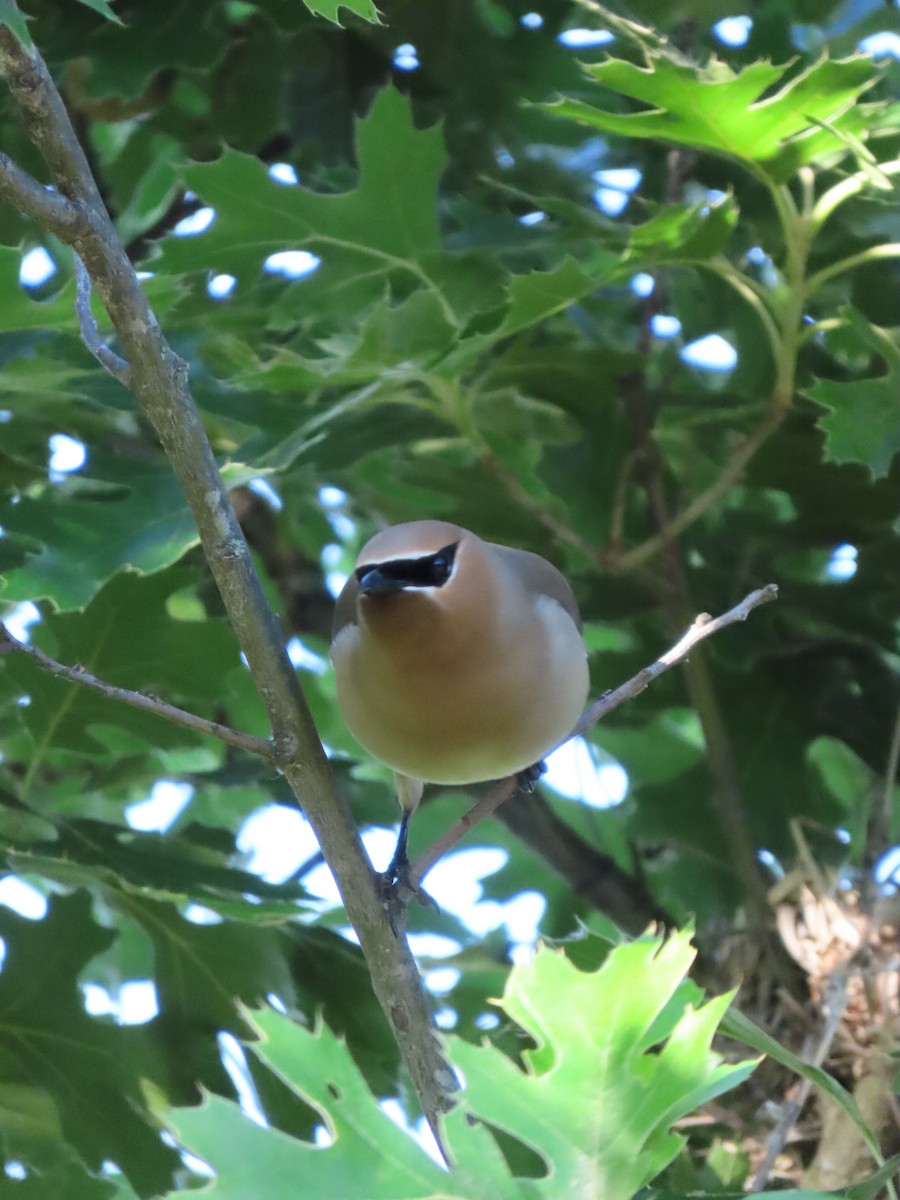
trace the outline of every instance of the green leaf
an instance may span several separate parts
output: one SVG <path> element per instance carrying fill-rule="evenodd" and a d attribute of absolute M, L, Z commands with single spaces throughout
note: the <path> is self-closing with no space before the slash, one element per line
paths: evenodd
<path fill-rule="evenodd" d="M 834 383 L 829 379 L 822 379 L 808 389 L 810 397 L 830 411 L 818 421 L 826 433 L 828 458 L 833 462 L 863 462 L 877 480 L 888 473 L 900 448 L 900 425 L 898 421 L 898 388 L 900 373 L 893 371 L 889 376 L 878 379 L 863 379 L 856 383 Z"/>
<path fill-rule="evenodd" d="M 848 381 L 821 378 L 806 389 L 808 396 L 828 410 L 818 421 L 826 435 L 827 458 L 836 463 L 862 462 L 875 478 L 887 475 L 900 448 L 900 408 L 897 401 L 900 394 L 900 349 L 897 332 L 884 330 L 870 324 L 858 312 L 851 310 L 844 315 L 857 336 L 858 345 L 874 359 L 873 365 L 880 368 L 877 375 Z"/>
<path fill-rule="evenodd" d="M 0 246 L 0 292 L 4 299 L 0 312 L 0 333 L 51 329 L 55 332 L 78 333 L 78 322 L 75 307 L 75 281 L 70 277 L 50 298 L 38 299 L 18 282 L 23 253 L 15 248 Z M 182 286 L 170 280 L 148 279 L 143 285 L 158 314 L 164 311 L 182 294 Z M 93 310 L 103 324 L 105 317 L 99 303 L 95 298 Z"/>
<path fill-rule="evenodd" d="M 604 275 L 610 275 L 620 256 L 607 251 L 600 251 L 595 254 L 588 273 L 569 256 L 558 267 L 550 271 L 513 276 L 509 286 L 510 305 L 499 332 L 505 335 L 532 326 L 573 304 L 602 283 Z"/>
<path fill-rule="evenodd" d="M 189 1037 L 190 1031 L 202 1028 L 241 1031 L 246 1029 L 236 1007 L 239 1002 L 251 1007 L 261 1005 L 269 993 L 279 996 L 287 1007 L 294 1009 L 294 988 L 276 929 L 228 922 L 203 926 L 186 920 L 173 905 L 130 896 L 122 909 L 145 930 L 152 942 L 155 956 L 155 978 L 162 997 L 162 1012 L 166 1021 Z"/>
<path fill-rule="evenodd" d="M 643 223 L 632 227 L 628 252 L 628 265 L 631 270 L 639 269 L 642 264 L 648 266 L 685 261 L 706 260 L 723 253 L 738 220 L 738 211 L 733 197 L 727 196 L 713 203 L 705 202 L 689 206 L 669 206 Z"/>
<path fill-rule="evenodd" d="M 695 1010 L 685 1007 L 662 1046 L 653 1046 L 647 1035 L 683 979 L 694 956 L 689 933 L 677 933 L 665 941 L 649 935 L 615 949 L 595 974 L 580 973 L 562 952 L 541 948 L 531 965 L 514 968 L 504 993 L 503 1008 L 537 1042 L 537 1049 L 525 1052 L 525 1073 L 487 1048 L 459 1046 L 453 1059 L 462 1067 L 467 1083 L 467 1097 L 480 1117 L 526 1142 L 552 1165 L 551 1179 L 534 1182 L 537 1194 L 553 1197 L 576 1191 L 578 1179 L 591 1178 L 604 1200 L 628 1200 L 673 1160 L 684 1140 L 669 1129 L 676 1119 L 745 1079 L 755 1064 L 724 1065 L 709 1045 L 731 998 L 722 996 Z"/>
<path fill-rule="evenodd" d="M 496 1200 L 497 1195 L 514 1196 L 504 1162 L 487 1131 L 469 1123 L 460 1108 L 447 1118 L 447 1133 L 457 1150 L 455 1171 L 449 1176 L 379 1109 L 343 1043 L 321 1022 L 313 1031 L 297 1026 L 275 1013 L 263 1012 L 252 1017 L 264 1042 L 254 1051 L 302 1100 L 317 1110 L 334 1143 L 323 1147 L 297 1140 L 271 1128 L 265 1130 L 247 1120 L 235 1105 L 209 1095 L 199 1109 L 179 1110 L 172 1121 L 179 1139 L 215 1167 L 217 1175 L 206 1191 L 215 1200 L 246 1200 L 246 1196 L 264 1193 L 273 1200 L 293 1200 L 302 1178 L 304 1200 L 334 1200 L 336 1185 L 342 1200 L 422 1200 L 439 1195 L 447 1200 Z"/>
<path fill-rule="evenodd" d="M 625 767 L 632 785 L 638 787 L 674 779 L 683 772 L 697 765 L 703 758 L 702 745 L 685 737 L 673 718 L 667 714 L 657 716 L 644 728 L 617 727 L 603 723 L 593 729 L 589 737 Z"/>
<path fill-rule="evenodd" d="M 274 925 L 296 916 L 306 892 L 297 884 L 271 884 L 227 862 L 233 851 L 233 839 L 223 838 L 213 847 L 187 835 L 178 837 L 139 832 L 110 823 L 82 818 L 59 822 L 54 842 L 35 842 L 24 852 L 10 851 L 5 858 L 10 869 L 24 875 L 37 875 L 69 887 L 105 887 L 115 894 L 133 892 L 143 900 L 178 900 L 198 903 L 212 911 L 249 925 Z"/>
<path fill-rule="evenodd" d="M 845 149 L 840 135 L 846 122 L 855 124 L 854 108 L 861 94 L 873 85 L 877 77 L 872 61 L 857 57 L 838 62 L 824 59 L 796 74 L 767 62 L 754 62 L 737 73 L 715 58 L 704 66 L 694 66 L 657 52 L 644 68 L 618 58 L 585 68 L 586 74 L 600 86 L 648 106 L 641 111 L 626 113 L 609 112 L 583 100 L 563 99 L 545 107 L 550 111 L 590 126 L 629 137 L 657 139 L 707 151 L 754 164 L 772 164 L 781 157 L 790 159 L 793 166 L 811 159 L 817 153 Z"/>
<path fill-rule="evenodd" d="M 34 632 L 34 642 L 66 665 L 79 665 L 113 686 L 154 693 L 193 711 L 212 711 L 225 689 L 227 677 L 238 659 L 238 645 L 224 621 L 181 621 L 170 618 L 166 610 L 166 599 L 189 581 L 188 573 L 176 571 L 144 578 L 129 573 L 116 576 L 97 595 L 83 613 L 49 614 Z M 31 697 L 21 716 L 33 742 L 29 758 L 33 766 L 46 753 L 64 749 L 95 757 L 105 754 L 105 727 L 118 728 L 160 747 L 195 743 L 200 735 L 81 686 L 61 680 L 19 653 L 5 658 L 3 688 Z"/>
<path fill-rule="evenodd" d="M 91 958 L 109 945 L 116 935 L 93 922 L 87 893 L 53 899 L 48 915 L 41 921 L 29 921 L 4 907 L 0 908 L 0 932 L 8 948 L 0 981 L 0 1072 L 6 1084 L 41 1089 L 52 1099 L 67 1137 L 90 1168 L 96 1171 L 104 1160 L 112 1156 L 140 1193 L 149 1194 L 166 1187 L 179 1156 L 161 1142 L 142 1092 L 140 1080 L 144 1036 L 139 1028 L 121 1029 L 87 1015 L 78 985 L 78 975 Z M 5 1119 L 12 1117 L 14 1136 L 20 1127 L 20 1116 L 0 1111 L 0 1132 Z"/>
<path fill-rule="evenodd" d="M 218 1171 L 210 1193 L 219 1200 L 245 1195 L 255 1170 L 257 1187 L 276 1200 L 289 1196 L 299 1177 L 310 1200 L 331 1195 L 338 1161 L 345 1172 L 340 1193 L 349 1200 L 430 1197 L 555 1197 L 578 1192 L 579 1182 L 589 1178 L 605 1200 L 628 1200 L 675 1156 L 683 1140 L 668 1129 L 680 1116 L 746 1078 L 754 1064 L 722 1065 L 709 1044 L 730 997 L 722 997 L 693 1010 L 687 1002 L 696 989 L 678 989 L 693 956 L 688 934 L 674 934 L 666 942 L 650 936 L 614 949 L 596 973 L 579 972 L 562 952 L 542 948 L 531 965 L 514 968 L 503 997 L 503 1008 L 539 1045 L 525 1054 L 525 1071 L 492 1047 L 454 1041 L 451 1055 L 466 1076 L 465 1102 L 447 1117 L 445 1133 L 456 1165 L 451 1177 L 442 1173 L 380 1115 L 344 1050 L 323 1025 L 311 1033 L 267 1012 L 253 1017 L 267 1041 L 256 1052 L 307 1103 L 318 1109 L 334 1143 L 319 1149 L 250 1123 L 231 1105 L 210 1097 L 199 1110 L 179 1111 L 174 1122 L 180 1138 Z M 511 1180 L 484 1129 L 485 1123 L 528 1145 L 548 1165 L 545 1178 Z"/>
<path fill-rule="evenodd" d="M 339 9 L 344 8 L 364 20 L 376 24 L 381 24 L 379 14 L 373 0 L 302 0 L 307 8 L 315 15 L 320 15 L 336 24 L 340 24 Z"/>
<path fill-rule="evenodd" d="M 321 268 L 301 286 L 313 302 L 318 290 L 363 279 L 368 295 L 380 294 L 389 275 L 397 272 L 408 283 L 425 287 L 438 297 L 446 314 L 456 320 L 439 287 L 421 265 L 422 257 L 440 248 L 435 193 L 446 162 L 440 127 L 416 131 L 408 102 L 391 88 L 379 93 L 369 114 L 357 126 L 358 184 L 355 189 L 335 195 L 317 193 L 300 186 L 283 186 L 270 178 L 263 164 L 253 157 L 230 150 L 216 163 L 194 165 L 185 170 L 185 182 L 218 212 L 210 231 L 195 238 L 167 238 L 159 267 L 172 272 L 208 268 L 254 277 L 261 271 L 264 258 L 276 251 L 306 247 L 322 256 Z"/>
<path fill-rule="evenodd" d="M 74 283 L 70 281 L 50 299 L 36 300 L 19 282 L 19 273 L 22 261 L 22 252 L 14 248 L 0 246 L 0 289 L 5 300 L 0 309 L 0 332 L 53 328 L 59 330 L 77 330 L 77 319 L 74 307 Z"/>
<path fill-rule="evenodd" d="M 38 498 L 22 497 L 18 503 L 0 502 L 0 522 L 10 538 L 18 541 L 30 552 L 25 564 L 6 573 L 4 601 L 48 599 L 63 610 L 85 606 L 108 578 L 127 566 L 143 572 L 157 571 L 177 561 L 198 538 L 192 516 L 170 468 L 124 460 L 101 459 L 98 454 L 87 468 L 101 481 L 95 489 L 82 486 L 80 477 L 49 488 Z"/>
<path fill-rule="evenodd" d="M 126 244 L 163 218 L 178 194 L 183 151 L 180 143 L 173 138 L 158 133 L 147 141 L 137 140 L 135 153 L 129 154 L 130 142 L 120 161 L 112 164 L 108 171 L 111 189 L 122 194 L 122 202 L 117 208 L 116 227 L 120 237 Z M 152 287 L 156 281 L 148 281 Z"/>
<path fill-rule="evenodd" d="M 777 1041 L 737 1009 L 731 1009 L 722 1019 L 721 1032 L 739 1041 L 752 1049 L 765 1054 L 810 1082 L 841 1107 L 859 1131 L 878 1164 L 883 1162 L 878 1139 L 866 1122 L 853 1096 L 829 1074 L 820 1068 L 805 1062 Z"/>
<path fill-rule="evenodd" d="M 896 410 L 900 372 L 892 368 L 890 375 L 848 384 L 822 380 L 808 389 L 810 397 L 829 409 L 829 413 L 820 419 L 820 424 L 827 436 L 827 453 L 830 460 L 839 463 L 862 462 L 876 478 L 887 475 L 900 448 L 900 413 Z"/>
<path fill-rule="evenodd" d="M 209 71 L 225 52 L 229 33 L 229 5 L 205 6 L 199 10 L 196 0 L 155 0 L 152 5 L 130 5 L 127 12 L 128 23 L 105 24 L 90 42 L 89 69 L 83 79 L 83 91 L 91 98 L 114 97 L 136 102 L 139 112 L 154 94 L 154 79 L 160 72 L 175 69 L 201 74 Z M 122 120 L 122 111 L 115 106 L 100 109 L 116 120 Z M 72 57 L 73 48 L 64 42 L 61 50 L 66 57 Z"/>
<path fill-rule="evenodd" d="M 16 0 L 0 0 L 0 24 L 10 28 L 21 44 L 26 47 L 30 47 L 33 43 L 27 25 L 28 17 L 19 10 Z"/>
<path fill-rule="evenodd" d="M 865 1179 L 854 1184 L 846 1189 L 847 1200 L 874 1200 L 886 1185 L 895 1184 L 900 1170 L 900 1154 L 897 1154 L 884 1162 L 882 1166 Z"/>
<path fill-rule="evenodd" d="M 108 19 L 120 25 L 124 24 L 110 6 L 110 0 L 80 0 L 81 3 L 92 9 Z"/>
<path fill-rule="evenodd" d="M 845 1193 L 825 1192 L 801 1189 L 781 1189 L 773 1191 L 752 1192 L 748 1197 L 745 1193 L 726 1190 L 705 1192 L 690 1192 L 691 1200 L 751 1200 L 756 1200 L 757 1196 L 763 1200 L 839 1200 Z M 652 1194 L 647 1200 L 685 1200 L 684 1195 L 666 1191 Z"/>
<path fill-rule="evenodd" d="M 5 1083 L 0 1085 L 0 1127 L 9 1143 L 18 1148 L 29 1142 L 49 1141 L 60 1136 L 62 1132 L 57 1109 L 47 1092 L 24 1084 Z"/>

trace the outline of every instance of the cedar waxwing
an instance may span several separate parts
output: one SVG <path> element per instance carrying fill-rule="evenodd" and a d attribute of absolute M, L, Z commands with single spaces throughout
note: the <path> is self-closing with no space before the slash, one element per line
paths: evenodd
<path fill-rule="evenodd" d="M 541 772 L 541 759 L 572 731 L 584 709 L 588 693 L 588 669 L 579 613 L 569 583 L 555 567 L 536 554 L 484 541 L 466 529 L 440 520 L 422 520 L 394 526 L 377 534 L 365 545 L 337 602 L 331 652 L 335 670 L 338 701 L 350 731 L 371 754 L 394 769 L 403 817 L 397 851 L 387 874 L 394 881 L 406 866 L 406 839 L 409 817 L 421 798 L 424 783 L 465 784 L 522 773 L 532 781 Z"/>

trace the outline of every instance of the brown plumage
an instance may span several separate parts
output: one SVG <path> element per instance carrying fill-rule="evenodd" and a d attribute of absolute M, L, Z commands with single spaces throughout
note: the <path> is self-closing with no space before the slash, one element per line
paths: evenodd
<path fill-rule="evenodd" d="M 339 703 L 349 728 L 369 752 L 396 770 L 401 804 L 409 811 L 419 802 L 423 782 L 462 784 L 504 777 L 531 767 L 568 735 L 582 712 L 588 693 L 588 672 L 578 610 L 568 582 L 548 561 L 528 552 L 482 541 L 473 533 L 447 522 L 429 520 L 397 525 L 378 534 L 364 547 L 337 603 L 332 649 Z"/>

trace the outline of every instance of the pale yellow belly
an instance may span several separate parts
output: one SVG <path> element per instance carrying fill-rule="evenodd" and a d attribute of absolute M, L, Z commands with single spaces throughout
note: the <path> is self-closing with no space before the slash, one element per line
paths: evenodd
<path fill-rule="evenodd" d="M 401 773 L 435 783 L 459 784 L 499 778 L 525 769 L 541 759 L 570 733 L 584 708 L 588 690 L 587 666 L 581 637 L 568 617 L 544 644 L 522 648 L 515 656 L 487 656 L 459 680 L 459 671 L 423 663 L 413 671 L 398 671 L 366 654 L 358 640 L 334 648 L 340 705 L 351 732 L 371 754 Z"/>

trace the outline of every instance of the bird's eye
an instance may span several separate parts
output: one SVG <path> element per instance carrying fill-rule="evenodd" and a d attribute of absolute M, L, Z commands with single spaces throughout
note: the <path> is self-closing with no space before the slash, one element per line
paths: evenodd
<path fill-rule="evenodd" d="M 442 549 L 431 557 L 430 564 L 432 575 L 435 583 L 439 585 L 447 581 L 452 571 L 455 558 L 456 546 L 452 545 Z"/>

